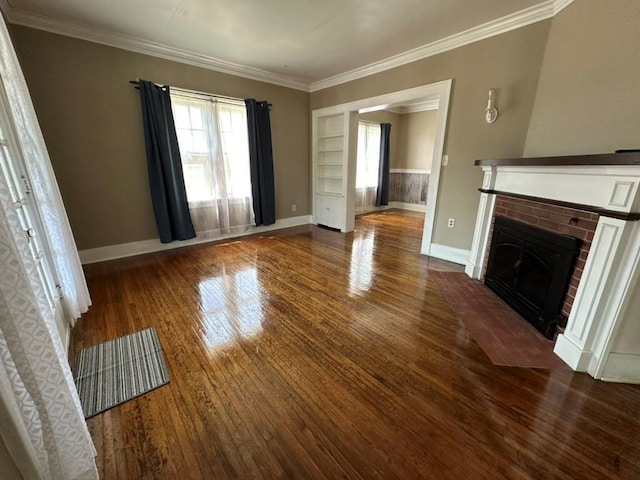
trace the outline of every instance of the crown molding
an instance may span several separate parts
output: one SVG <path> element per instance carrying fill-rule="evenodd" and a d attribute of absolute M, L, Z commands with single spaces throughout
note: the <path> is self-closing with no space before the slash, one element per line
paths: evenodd
<path fill-rule="evenodd" d="M 378 73 L 442 53 L 485 39 L 523 27 L 552 17 L 571 4 L 574 0 L 547 0 L 545 2 L 472 28 L 431 43 L 379 61 L 312 83 L 309 90 L 313 92 L 341 84 Z"/>
<path fill-rule="evenodd" d="M 436 98 L 428 101 L 406 106 L 400 107 L 400 113 L 405 114 L 416 113 L 425 111 L 436 110 L 439 108 L 439 99 Z"/>
<path fill-rule="evenodd" d="M 554 0 L 553 3 L 554 16 L 564 9 L 574 1 L 572 0 Z"/>
<path fill-rule="evenodd" d="M 309 83 L 304 81 L 256 68 L 238 64 L 210 56 L 194 53 L 162 44 L 100 28 L 88 26 L 34 13 L 28 12 L 12 7 L 7 0 L 0 0 L 0 8 L 10 23 L 28 27 L 109 46 L 152 56 L 232 75 L 309 92 Z"/>
<path fill-rule="evenodd" d="M 389 112 L 401 115 L 433 110 L 439 109 L 439 98 L 435 98 L 429 100 L 404 106 L 404 105 L 395 107 L 385 106 L 378 106 L 371 108 L 364 108 L 359 110 L 359 113 L 367 113 L 381 111 Z"/>
<path fill-rule="evenodd" d="M 11 23 L 109 46 L 152 56 L 219 72 L 307 92 L 314 92 L 381 72 L 451 50 L 553 17 L 573 2 L 573 0 L 549 0 L 545 2 L 431 43 L 385 59 L 312 83 L 260 69 L 223 60 L 218 58 L 191 52 L 148 40 L 115 32 L 29 12 L 12 7 L 7 0 L 0 0 L 0 7 L 7 20 Z"/>

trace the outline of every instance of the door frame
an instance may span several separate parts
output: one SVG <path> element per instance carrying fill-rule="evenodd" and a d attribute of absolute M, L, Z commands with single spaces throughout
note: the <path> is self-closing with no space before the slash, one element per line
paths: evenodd
<path fill-rule="evenodd" d="M 418 87 L 393 92 L 355 101 L 318 109 L 312 111 L 312 119 L 321 116 L 350 112 L 356 113 L 364 109 L 377 109 L 382 110 L 401 103 L 434 101 L 438 102 L 435 137 L 433 152 L 433 157 L 427 197 L 427 205 L 420 254 L 430 255 L 434 229 L 443 154 L 452 84 L 452 78 L 442 81 Z M 355 178 L 348 179 L 347 189 L 355 189 Z M 313 219 L 316 215 L 312 187 L 312 195 L 311 202 Z M 355 152 L 351 152 L 348 156 L 350 162 L 355 160 Z M 314 185 L 313 172 L 312 168 L 312 185 Z M 316 133 L 312 131 L 312 137 Z M 350 144 L 349 148 L 353 148 Z"/>

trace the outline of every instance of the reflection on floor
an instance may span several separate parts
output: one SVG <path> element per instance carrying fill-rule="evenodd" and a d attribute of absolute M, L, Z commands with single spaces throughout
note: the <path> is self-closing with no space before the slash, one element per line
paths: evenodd
<path fill-rule="evenodd" d="M 569 368 L 566 364 L 553 353 L 554 342 L 547 339 L 481 282 L 472 280 L 464 273 L 447 273 L 435 272 L 431 275 L 443 292 L 445 297 L 473 337 L 494 364 L 506 366 L 541 368 Z"/>
<path fill-rule="evenodd" d="M 89 419 L 88 424 L 97 449 L 100 477 L 107 479 L 246 479 L 261 478 L 338 479 L 408 478 L 451 479 L 539 479 L 640 478 L 640 386 L 608 384 L 571 371 L 500 367 L 490 362 L 433 280 L 437 271 L 460 268 L 419 255 L 424 215 L 388 211 L 359 217 L 354 233 L 344 234 L 308 225 L 251 237 L 92 265 L 86 268 L 93 305 L 73 331 L 72 351 L 155 325 L 172 381 L 166 386 Z"/>

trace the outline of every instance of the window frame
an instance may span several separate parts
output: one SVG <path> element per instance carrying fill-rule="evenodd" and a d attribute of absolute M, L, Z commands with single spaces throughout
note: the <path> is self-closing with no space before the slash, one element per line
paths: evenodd
<path fill-rule="evenodd" d="M 252 194 L 248 128 L 246 117 L 246 107 L 243 101 L 234 101 L 210 96 L 172 92 L 171 97 L 174 120 L 181 156 L 182 166 L 188 200 L 191 207 L 214 205 L 225 201 L 230 204 L 240 204 L 252 200 Z M 193 184 L 187 172 L 189 166 L 201 166 L 205 179 L 205 186 L 199 191 L 209 191 L 204 195 L 196 195 L 188 186 Z M 226 181 L 226 196 L 215 190 L 215 170 L 223 167 L 215 163 L 221 161 L 229 167 L 223 170 Z M 194 139 L 194 132 L 204 132 L 204 140 L 208 146 L 206 150 L 193 148 L 197 143 Z M 230 137 L 246 134 L 243 146 L 229 147 L 238 141 L 230 141 Z M 235 109 L 242 109 L 242 117 L 241 124 L 233 126 Z M 187 147 L 179 140 L 186 137 L 185 132 L 189 132 L 191 140 Z M 199 111 L 201 117 L 194 127 L 193 110 Z M 242 174 L 232 168 L 240 162 L 247 162 L 241 168 Z M 216 159 L 216 151 L 219 148 L 225 160 Z M 177 113 L 180 108 L 188 108 L 187 115 Z M 225 109 L 229 112 L 230 123 L 223 116 Z M 189 125 L 183 122 L 184 118 L 189 118 Z M 211 119 L 206 119 L 205 115 L 212 115 Z M 220 144 L 214 146 L 213 142 Z"/>

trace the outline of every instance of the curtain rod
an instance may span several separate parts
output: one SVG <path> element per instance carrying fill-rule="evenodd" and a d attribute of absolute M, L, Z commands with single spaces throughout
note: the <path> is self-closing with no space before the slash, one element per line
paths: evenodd
<path fill-rule="evenodd" d="M 240 98 L 221 95 L 214 94 L 181 88 L 177 87 L 169 86 L 171 90 L 187 94 L 204 96 L 219 99 L 223 99 L 232 101 L 237 102 L 243 102 L 244 104 L 244 99 Z M 139 79 L 135 80 L 130 80 L 129 83 L 135 85 L 136 85 L 135 89 L 139 89 Z M 268 105 L 270 107 L 273 105 L 269 102 Z"/>

